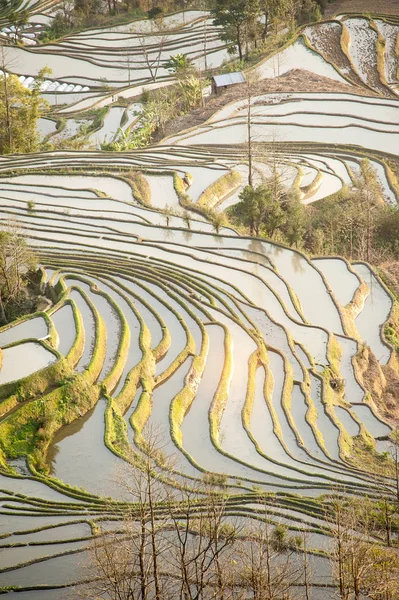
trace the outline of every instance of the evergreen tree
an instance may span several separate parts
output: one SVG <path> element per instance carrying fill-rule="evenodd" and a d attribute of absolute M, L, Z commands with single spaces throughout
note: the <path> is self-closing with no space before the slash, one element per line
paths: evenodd
<path fill-rule="evenodd" d="M 259 0 L 237 0 L 233 2 L 230 0 L 216 0 L 215 6 L 212 12 L 214 19 L 213 23 L 217 26 L 221 26 L 223 29 L 222 39 L 230 44 L 231 49 L 237 49 L 241 61 L 244 55 L 243 49 L 245 41 L 248 41 L 248 35 L 258 21 L 263 12 L 263 9 Z"/>

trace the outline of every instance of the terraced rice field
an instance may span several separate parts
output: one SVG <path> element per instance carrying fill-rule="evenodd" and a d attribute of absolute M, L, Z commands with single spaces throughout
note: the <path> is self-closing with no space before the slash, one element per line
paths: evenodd
<path fill-rule="evenodd" d="M 389 165 L 389 159 L 397 156 L 397 136 L 399 132 L 399 101 L 393 99 L 369 98 L 348 94 L 334 94 L 290 93 L 275 93 L 253 97 L 251 109 L 251 139 L 257 148 L 254 152 L 260 170 L 263 164 L 273 164 L 276 154 L 280 163 L 279 168 L 288 187 L 295 185 L 304 203 L 313 202 L 330 195 L 345 187 L 354 187 L 358 173 L 358 166 L 363 157 L 368 156 L 377 174 L 386 201 L 396 205 L 398 190 L 395 177 Z M 219 158 L 229 147 L 229 157 L 231 161 L 231 148 L 244 147 L 248 141 L 248 107 L 246 99 L 229 104 L 215 114 L 204 124 L 165 139 L 162 144 L 193 148 L 201 152 L 212 147 Z M 244 162 L 245 150 L 241 150 Z M 237 155 L 236 166 L 240 162 Z M 219 143 L 223 139 L 223 148 Z"/>
<path fill-rule="evenodd" d="M 34 475 L 28 478 L 24 461 L 8 461 L 17 474 L 11 479 L 3 467 L 2 483 L 3 547 L 8 558 L 0 573 L 1 586 L 68 586 L 84 578 L 81 566 L 95 525 L 110 521 L 118 528 L 117 506 L 126 497 L 114 480 L 118 465 L 124 462 L 128 447 L 140 450 L 146 425 L 160 427 L 168 440 L 163 451 L 174 456 L 176 481 L 193 481 L 209 471 L 224 475 L 232 499 L 231 514 L 237 512 L 234 498 L 239 498 L 240 512 L 257 514 L 256 497 L 261 492 L 277 493 L 274 521 L 284 520 L 293 532 L 299 525 L 309 531 L 315 549 L 320 547 L 319 533 L 327 527 L 312 508 L 313 498 L 335 489 L 374 496 L 380 493 L 381 478 L 372 479 L 350 460 L 355 438 L 374 442 L 386 438 L 392 429 L 368 393 L 366 372 L 371 355 L 378 359 L 380 377 L 396 364 L 395 354 L 384 336 L 384 327 L 396 309 L 389 291 L 366 264 L 349 264 L 340 258 L 310 260 L 298 252 L 264 241 L 237 236 L 232 230 L 222 229 L 218 234 L 204 221 L 173 216 L 167 225 L 163 213 L 138 204 L 125 180 L 113 177 L 45 174 L 90 161 L 93 166 L 94 154 L 71 154 L 10 158 L 1 162 L 2 175 L 11 170 L 14 175 L 2 178 L 2 216 L 15 219 L 40 253 L 43 269 L 43 287 L 54 299 L 52 308 L 0 332 L 3 355 L 2 377 L 0 435 L 3 440 L 12 427 L 18 429 L 43 400 L 48 407 L 61 407 L 63 395 L 78 385 L 90 386 L 91 394 L 84 403 L 78 396 L 63 414 L 64 422 L 73 421 L 44 444 L 49 476 L 42 476 L 30 460 Z M 161 207 L 168 189 L 168 205 L 179 202 L 172 183 L 176 176 L 161 150 L 141 153 L 137 160 L 163 164 L 163 175 L 147 172 L 153 207 Z M 199 166 L 198 157 L 187 148 L 203 186 L 212 181 L 211 165 Z M 16 385 L 22 394 L 28 387 L 32 398 L 18 407 L 15 394 Z M 26 362 L 12 363 L 9 354 L 15 351 L 28 353 Z M 135 166 L 134 154 L 118 156 L 121 165 Z M 51 378 L 57 388 L 48 392 L 43 382 Z M 27 365 L 41 376 L 36 382 L 25 369 Z M 342 391 L 332 389 L 334 380 L 345 381 Z M 35 210 L 28 213 L 27 200 L 34 199 Z M 188 159 L 180 168 L 181 175 L 189 170 Z M 111 508 L 103 498 L 115 499 Z M 50 597 L 65 597 L 54 591 Z M 208 183 L 202 176 L 209 170 Z M 19 550 L 10 551 L 16 541 Z"/>
<path fill-rule="evenodd" d="M 203 216 L 204 207 L 222 211 L 236 202 L 247 178 L 247 101 L 239 100 L 227 105 L 201 125 L 167 138 L 159 145 L 126 153 L 54 152 L 0 158 L 1 218 L 14 220 L 40 255 L 43 293 L 52 298 L 53 306 L 0 331 L 0 481 L 0 588 L 15 587 L 23 598 L 63 598 L 84 580 L 88 547 L 97 534 L 118 531 L 128 497 L 115 476 L 133 452 L 143 452 L 149 426 L 163 430 L 163 452 L 175 460 L 172 475 L 160 460 L 155 473 L 177 488 L 201 480 L 206 472 L 216 474 L 226 483 L 228 515 L 261 518 L 264 493 L 274 495 L 268 516 L 273 524 L 285 523 L 291 532 L 308 531 L 310 549 L 317 551 L 317 583 L 333 586 L 327 558 L 331 534 L 325 512 L 332 491 L 381 499 L 394 484 L 381 473 L 372 476 L 357 454 L 366 445 L 375 461 L 386 448 L 393 424 L 383 402 L 389 379 L 398 369 L 397 357 L 385 333 L 398 314 L 398 305 L 376 271 L 364 263 L 351 264 L 339 257 L 309 258 L 299 252 L 265 240 L 240 236 L 227 226 L 216 230 Z M 355 183 L 361 159 L 368 157 L 376 171 L 387 203 L 397 204 L 398 187 L 391 161 L 397 159 L 399 100 L 395 98 L 395 22 L 347 17 L 306 28 L 304 38 L 256 68 L 262 77 L 273 77 L 296 67 L 374 91 L 376 96 L 342 93 L 275 93 L 256 96 L 251 107 L 255 182 L 269 176 L 275 163 L 286 186 L 295 186 L 304 203 L 313 203 Z M 54 47 L 12 49 L 21 60 L 20 75 L 34 77 L 39 67 L 52 60 L 54 80 L 94 91 L 104 76 L 116 87 L 141 86 L 151 79 L 140 57 L 137 32 L 129 26 L 73 34 Z M 193 10 L 168 34 L 163 57 L 187 49 L 198 62 L 204 61 L 204 28 L 210 26 L 208 16 Z M 113 135 L 124 110 L 114 105 L 93 140 L 95 144 Z M 208 35 L 210 55 L 218 65 L 226 55 L 215 30 Z M 25 456 L 31 419 L 43 424 L 39 444 Z M 159 53 L 159 34 L 148 30 L 144 40 L 150 52 Z M 386 69 L 381 68 L 381 35 L 386 39 Z M 16 436 L 23 451 L 12 454 L 9 439 Z M 333 598 L 334 588 L 321 588 L 320 599 Z M 362 39 L 371 53 L 364 69 Z M 52 122 L 41 122 L 44 135 L 52 132 Z M 228 181 L 227 191 L 218 193 L 220 180 Z M 335 55 L 328 55 L 329 41 L 335 41 Z M 125 125 L 131 125 L 136 114 L 131 110 Z M 75 131 L 79 123 L 71 119 L 66 125 Z M 134 65 L 129 83 L 127 64 Z M 171 78 L 160 70 L 160 80 Z"/>
<path fill-rule="evenodd" d="M 47 65 L 51 70 L 51 77 L 42 84 L 41 89 L 46 93 L 45 97 L 54 103 L 55 94 L 59 94 L 58 103 L 74 104 L 73 110 L 82 109 L 87 102 L 92 104 L 101 100 L 100 96 L 91 101 L 93 93 L 103 91 L 103 96 L 109 96 L 109 92 L 104 94 L 104 87 L 117 91 L 128 87 L 128 96 L 140 95 L 143 85 L 150 88 L 161 86 L 171 82 L 173 78 L 164 65 L 171 55 L 181 52 L 185 53 L 199 69 L 219 67 L 228 56 L 226 45 L 219 37 L 220 32 L 212 25 L 212 20 L 207 12 L 191 10 L 169 15 L 164 18 L 161 27 L 149 20 L 137 20 L 125 25 L 93 29 L 63 37 L 57 44 L 23 47 L 14 46 L 7 49 L 7 60 L 12 67 L 12 72 L 18 75 L 26 87 L 32 86 L 40 69 Z M 74 106 L 79 101 L 84 103 Z"/>
<path fill-rule="evenodd" d="M 396 47 L 399 31 L 399 21 L 397 17 L 387 16 L 380 18 L 371 18 L 340 15 L 338 19 L 319 24 L 312 25 L 305 29 L 304 36 L 311 49 L 315 51 L 329 63 L 344 77 L 349 81 L 356 84 L 360 83 L 365 87 L 384 95 L 397 95 L 398 91 L 398 57 Z"/>

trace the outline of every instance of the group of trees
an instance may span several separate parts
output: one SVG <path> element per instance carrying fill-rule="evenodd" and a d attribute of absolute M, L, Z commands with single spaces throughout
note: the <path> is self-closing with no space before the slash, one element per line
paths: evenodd
<path fill-rule="evenodd" d="M 10 224 L 10 226 L 0 232 L 0 326 L 8 322 L 23 313 L 31 311 L 35 300 L 29 298 L 28 287 L 28 275 L 30 271 L 36 269 L 37 262 L 34 254 L 28 247 L 25 240 L 15 225 Z"/>
<path fill-rule="evenodd" d="M 120 599 L 155 600 L 225 600 L 251 597 L 257 600 L 290 598 L 290 590 L 303 579 L 303 560 L 295 551 L 302 546 L 302 535 L 292 536 L 284 526 L 272 527 L 265 512 L 265 522 L 247 522 L 229 515 L 228 496 L 225 492 L 223 477 L 205 475 L 202 482 L 192 482 L 190 488 L 177 489 L 157 477 L 159 473 L 156 463 L 162 462 L 166 473 L 170 467 L 156 443 L 150 441 L 146 447 L 146 454 L 135 456 L 132 466 L 119 474 L 132 505 L 131 510 L 126 512 L 123 527 L 117 533 L 98 538 L 93 545 L 89 566 L 91 582 L 86 593 L 89 598 L 107 597 Z"/>
<path fill-rule="evenodd" d="M 368 160 L 363 160 L 360 165 L 361 172 L 352 188 L 346 187 L 330 198 L 308 205 L 302 205 L 297 192 L 283 188 L 279 173 L 275 170 L 273 176 L 257 187 L 247 186 L 241 193 L 239 202 L 229 210 L 229 217 L 235 224 L 243 226 L 250 234 L 263 235 L 275 240 L 304 250 L 312 254 L 339 254 L 351 259 L 365 260 L 376 263 L 399 256 L 399 211 L 397 207 L 388 205 L 383 197 L 377 174 Z"/>
<path fill-rule="evenodd" d="M 103 0 L 62 0 L 55 15 L 50 24 L 46 26 L 39 37 L 40 42 L 47 43 L 50 41 L 61 37 L 72 30 L 82 28 L 86 26 L 94 26 L 101 23 L 104 19 L 107 11 Z M 108 0 L 109 12 L 115 10 L 117 5 L 116 0 Z M 113 8 L 112 1 L 116 7 Z"/>
<path fill-rule="evenodd" d="M 382 494 L 390 508 L 390 537 L 386 536 L 385 502 L 334 494 L 320 500 L 320 514 L 325 516 L 327 553 L 320 555 L 312 549 L 312 537 L 304 526 L 293 533 L 279 522 L 271 508 L 279 499 L 272 494 L 256 495 L 257 517 L 234 516 L 238 507 L 230 502 L 224 476 L 207 473 L 200 482 L 192 480 L 181 488 L 181 481 L 174 482 L 173 467 L 164 456 L 156 438 L 150 436 L 143 453 L 131 456 L 131 464 L 118 474 L 118 484 L 123 486 L 130 504 L 124 513 L 123 525 L 114 533 L 107 533 L 96 538 L 90 553 L 87 597 L 147 600 L 311 600 L 314 581 L 320 586 L 326 585 L 326 597 L 347 600 L 399 600 L 399 554 L 397 545 L 399 499 L 384 488 Z"/>
<path fill-rule="evenodd" d="M 40 95 L 40 88 L 45 76 L 49 73 L 49 69 L 45 68 L 39 72 L 32 90 L 25 87 L 21 84 L 17 76 L 8 73 L 9 63 L 7 59 L 7 48 L 1 45 L 0 50 L 0 103 L 0 154 L 23 153 L 36 151 L 40 143 L 36 125 L 42 111 L 48 104 Z"/>
<path fill-rule="evenodd" d="M 122 19 L 147 16 L 150 19 L 158 19 L 162 17 L 164 13 L 184 7 L 181 2 L 174 0 L 162 1 L 160 6 L 150 0 L 64 0 L 58 5 L 58 9 L 53 20 L 44 30 L 39 39 L 45 43 L 51 40 L 59 38 L 73 30 L 96 26 Z"/>
<path fill-rule="evenodd" d="M 303 223 L 302 243 L 304 248 L 315 254 L 340 254 L 350 259 L 358 259 L 376 263 L 392 258 L 397 259 L 399 255 L 399 212 L 398 207 L 389 205 L 384 199 L 376 173 L 367 159 L 361 162 L 361 174 L 358 178 L 353 189 L 344 189 L 330 198 L 309 206 L 305 212 Z"/>
<path fill-rule="evenodd" d="M 238 53 L 240 60 L 247 56 L 250 50 L 258 47 L 258 44 L 266 39 L 270 24 L 285 26 L 292 32 L 298 23 L 308 22 L 321 18 L 320 5 L 315 0 L 215 0 L 211 4 L 211 11 L 214 17 L 214 24 L 223 28 L 222 39 L 230 45 L 230 51 Z"/>
<path fill-rule="evenodd" d="M 332 500 L 333 523 L 331 527 L 333 540 L 331 557 L 334 577 L 337 584 L 340 600 L 360 600 L 368 598 L 372 600 L 396 600 L 399 596 L 399 554 L 397 548 L 383 543 L 383 530 L 380 523 L 380 515 L 371 501 L 367 499 L 345 499 L 338 497 Z"/>
<path fill-rule="evenodd" d="M 201 0 L 200 7 L 184 0 L 164 0 L 158 3 L 153 0 L 62 0 L 51 24 L 46 28 L 41 37 L 43 42 L 63 35 L 72 29 L 98 25 L 102 23 L 111 16 L 129 14 L 129 16 L 141 16 L 146 14 L 150 19 L 159 18 L 162 14 L 175 10 L 180 10 L 191 7 L 209 9 L 214 17 L 214 23 L 222 27 L 223 31 L 222 38 L 229 43 L 232 52 L 238 51 L 240 59 L 252 48 L 256 48 L 260 42 L 265 40 L 270 26 L 287 26 L 292 32 L 298 24 L 319 19 L 321 15 L 320 8 L 323 4 L 322 0 L 256 0 Z"/>
<path fill-rule="evenodd" d="M 230 218 L 249 229 L 249 234 L 258 236 L 262 234 L 273 239 L 278 231 L 279 236 L 283 236 L 292 244 L 296 244 L 301 233 L 300 224 L 303 208 L 296 193 L 291 189 L 285 188 L 281 182 L 280 176 L 276 170 L 272 176 L 257 187 L 246 186 L 240 194 L 240 201 L 229 210 Z"/>
<path fill-rule="evenodd" d="M 6 18 L 8 21 L 12 15 L 19 13 L 26 13 L 25 9 L 21 9 L 21 0 L 0 0 L 0 18 Z"/>
<path fill-rule="evenodd" d="M 165 127 L 168 122 L 177 117 L 184 114 L 201 105 L 203 88 L 206 84 L 206 80 L 202 79 L 201 73 L 197 71 L 191 61 L 183 53 L 171 57 L 163 66 L 175 75 L 177 83 L 173 85 L 159 88 L 142 95 L 143 102 L 138 125 L 129 131 L 125 132 L 119 130 L 117 141 L 102 144 L 102 150 L 124 151 L 134 148 L 146 146 L 151 142 L 153 136 L 156 132 L 162 137 L 165 133 Z M 155 75 L 160 65 L 152 64 L 153 71 Z"/>

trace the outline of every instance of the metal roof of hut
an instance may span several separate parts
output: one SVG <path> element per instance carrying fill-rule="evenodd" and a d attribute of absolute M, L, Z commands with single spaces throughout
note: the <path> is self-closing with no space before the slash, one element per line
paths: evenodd
<path fill-rule="evenodd" d="M 225 74 L 213 76 L 213 80 L 216 88 L 225 87 L 232 85 L 240 84 L 245 82 L 245 75 L 241 72 L 234 72 Z"/>

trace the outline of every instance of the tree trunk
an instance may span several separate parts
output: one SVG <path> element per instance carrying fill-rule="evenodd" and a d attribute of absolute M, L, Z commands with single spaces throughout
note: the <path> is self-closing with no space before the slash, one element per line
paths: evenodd
<path fill-rule="evenodd" d="M 150 514 L 151 532 L 152 557 L 153 565 L 153 572 L 155 591 L 155 600 L 161 600 L 161 593 L 159 581 L 158 566 L 158 554 L 156 540 L 155 514 L 152 494 L 151 477 L 151 471 L 147 473 L 148 478 L 149 505 Z"/>
<path fill-rule="evenodd" d="M 251 111 L 252 105 L 251 107 L 252 95 L 251 84 L 247 81 L 247 100 L 248 104 L 247 111 L 247 123 L 248 145 L 248 170 L 249 168 L 248 177 L 248 184 L 251 188 L 253 187 L 252 158 L 252 144 L 251 117 L 252 119 Z"/>
<path fill-rule="evenodd" d="M 262 39 L 264 42 L 267 36 L 268 26 L 268 22 L 269 12 L 267 8 L 266 9 L 264 14 L 265 18 L 265 22 L 262 37 Z"/>
<path fill-rule="evenodd" d="M 367 262 L 370 262 L 371 258 L 371 209 L 369 205 L 367 212 L 367 255 L 366 253 L 367 258 Z"/>
<path fill-rule="evenodd" d="M 8 86 L 8 82 L 5 69 L 4 50 L 3 48 L 2 53 L 2 65 L 3 75 L 4 95 L 4 99 L 6 111 L 6 130 L 9 148 L 9 153 L 12 154 L 13 152 L 13 148 L 12 131 L 11 124 L 10 103 Z"/>
<path fill-rule="evenodd" d="M 141 593 L 141 600 L 146 600 L 147 596 L 146 577 L 145 554 L 145 540 L 146 536 L 145 529 L 145 524 L 144 519 L 141 519 L 140 547 L 139 554 L 140 581 Z"/>
<path fill-rule="evenodd" d="M 305 594 L 305 598 L 306 600 L 310 600 L 310 596 L 309 575 L 309 567 L 308 560 L 307 545 L 306 534 L 304 530 L 303 535 L 303 551 L 304 561 L 303 568 L 304 580 Z"/>
<path fill-rule="evenodd" d="M 396 429 L 395 450 L 395 468 L 396 490 L 396 495 L 398 504 L 399 506 L 399 440 L 398 429 Z"/>
<path fill-rule="evenodd" d="M 388 502 L 385 499 L 384 506 L 384 511 L 386 535 L 386 542 L 388 547 L 390 547 L 392 543 L 391 538 L 391 525 L 390 510 Z"/>
<path fill-rule="evenodd" d="M 241 36 L 241 26 L 239 25 L 238 24 L 236 28 L 237 40 L 237 45 L 239 56 L 240 61 L 244 60 L 243 59 L 242 47 Z"/>
<path fill-rule="evenodd" d="M 4 324 L 7 323 L 7 320 L 4 308 L 1 291 L 0 292 L 0 322 Z"/>

